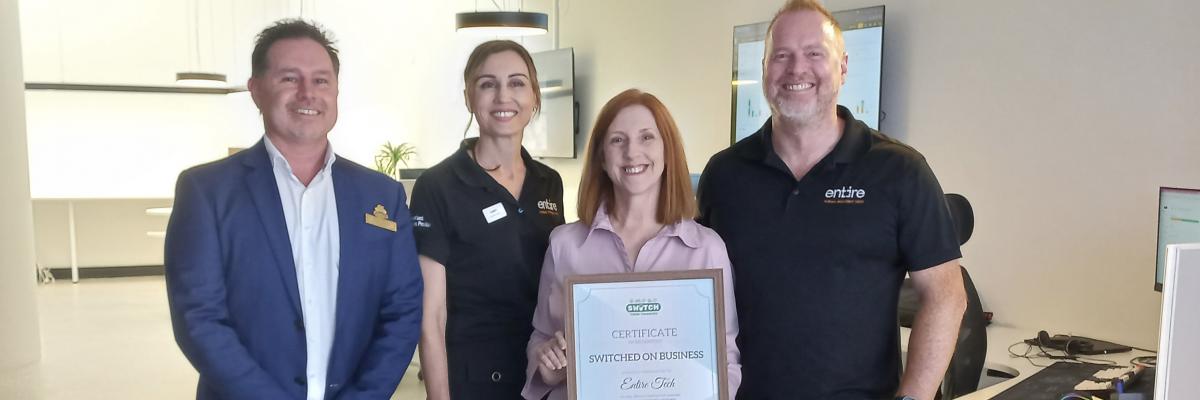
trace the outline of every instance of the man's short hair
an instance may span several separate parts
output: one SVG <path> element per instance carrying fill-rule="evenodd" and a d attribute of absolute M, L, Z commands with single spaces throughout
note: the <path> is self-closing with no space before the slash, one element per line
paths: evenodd
<path fill-rule="evenodd" d="M 802 11 L 814 11 L 820 13 L 833 27 L 839 49 L 844 55 L 845 51 L 845 47 L 842 30 L 830 11 L 828 11 L 818 0 L 789 0 L 786 4 L 777 11 L 770 22 L 766 35 L 766 42 L 769 42 L 773 33 L 773 27 L 780 16 L 786 13 Z"/>
<path fill-rule="evenodd" d="M 308 38 L 320 44 L 327 52 L 332 62 L 335 75 L 340 72 L 340 63 L 337 49 L 334 45 L 329 33 L 316 24 L 299 19 L 282 19 L 272 24 L 257 35 L 255 45 L 251 55 L 252 71 L 252 77 L 260 76 L 269 69 L 267 54 L 271 46 L 278 41 L 286 39 Z"/>

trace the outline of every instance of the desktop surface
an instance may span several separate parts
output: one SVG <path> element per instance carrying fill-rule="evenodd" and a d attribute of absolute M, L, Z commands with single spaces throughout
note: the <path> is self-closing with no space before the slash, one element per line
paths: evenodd
<path fill-rule="evenodd" d="M 992 399 L 1021 382 L 1025 381 L 1051 364 L 1056 360 L 1041 359 L 1031 360 L 1013 357 L 1008 349 L 1015 344 L 1021 344 L 1013 350 L 1023 350 L 1025 345 L 1022 341 L 1036 335 L 1037 331 L 1009 326 L 999 322 L 995 322 L 987 327 L 988 343 L 987 352 L 985 357 L 984 368 L 1008 374 L 1014 377 L 957 398 L 963 400 L 975 400 Z M 1155 355 L 1152 353 L 1139 350 L 1134 350 L 1129 352 L 1094 355 L 1085 357 L 1092 359 L 1113 362 L 1118 366 L 1128 366 L 1134 358 Z M 1059 400 L 1064 393 L 1046 393 L 1045 396 L 1032 398 L 1027 400 L 1048 399 Z M 909 328 L 901 328 L 902 346 L 907 349 Z M 1146 379 L 1145 374 L 1141 379 Z M 1150 376 L 1151 381 L 1155 378 Z"/>
<path fill-rule="evenodd" d="M 1125 367 L 1121 365 L 1109 365 L 1058 361 L 1039 371 L 991 398 L 995 400 L 1018 400 L 1061 399 L 1064 394 L 1071 393 L 1089 394 L 1096 395 L 1102 398 L 1108 398 L 1107 393 L 1095 392 L 1087 392 L 1075 389 L 1075 385 L 1089 378 L 1099 371 L 1116 367 Z M 1124 392 L 1142 394 L 1149 398 L 1153 398 L 1154 384 L 1154 368 L 1147 368 Z"/>

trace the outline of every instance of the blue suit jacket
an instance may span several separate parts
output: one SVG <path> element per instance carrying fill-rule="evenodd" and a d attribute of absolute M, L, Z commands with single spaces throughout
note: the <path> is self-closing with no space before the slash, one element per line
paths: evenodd
<path fill-rule="evenodd" d="M 190 168 L 180 175 L 165 241 L 165 266 L 168 299 L 175 337 L 180 348 L 199 373 L 197 399 L 303 399 L 306 394 L 306 346 L 295 267 L 278 189 L 265 145 L 261 143 L 222 160 Z M 336 306 L 336 327 L 328 367 L 326 399 L 390 398 L 409 364 L 419 335 L 423 289 L 403 187 L 395 180 L 338 157 L 331 167 L 339 221 L 340 257 Z M 394 232 L 365 223 L 364 215 L 372 213 L 376 205 L 383 205 L 399 228 Z"/>

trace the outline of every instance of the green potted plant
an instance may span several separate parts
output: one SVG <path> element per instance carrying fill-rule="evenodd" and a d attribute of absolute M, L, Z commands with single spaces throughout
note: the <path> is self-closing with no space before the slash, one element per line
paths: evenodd
<path fill-rule="evenodd" d="M 375 169 L 397 180 L 415 178 L 415 176 L 409 176 L 408 161 L 417 154 L 416 147 L 406 142 L 396 145 L 392 145 L 390 141 L 383 144 L 375 157 Z"/>

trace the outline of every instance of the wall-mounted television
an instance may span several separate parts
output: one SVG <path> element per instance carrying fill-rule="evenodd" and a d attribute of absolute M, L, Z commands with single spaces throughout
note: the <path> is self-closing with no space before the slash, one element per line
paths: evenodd
<path fill-rule="evenodd" d="M 839 96 L 839 104 L 849 108 L 855 117 L 875 129 L 879 129 L 881 117 L 880 102 L 885 6 L 875 6 L 864 8 L 834 12 L 834 16 L 842 30 L 849 59 L 849 71 Z M 731 143 L 735 143 L 757 131 L 772 113 L 763 95 L 762 80 L 762 60 L 765 49 L 765 39 L 769 21 L 734 27 L 732 90 L 732 112 Z"/>

